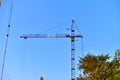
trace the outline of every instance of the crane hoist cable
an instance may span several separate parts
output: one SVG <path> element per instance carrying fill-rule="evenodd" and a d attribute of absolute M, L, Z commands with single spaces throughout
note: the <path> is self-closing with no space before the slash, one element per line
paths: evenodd
<path fill-rule="evenodd" d="M 1 77 L 0 80 L 4 79 L 3 78 L 4 67 L 6 56 L 7 47 L 8 43 L 9 34 L 10 30 L 10 26 L 12 14 L 13 4 L 13 0 L 11 0 L 11 1 L 10 5 L 11 3 L 10 7 L 10 11 L 8 23 L 6 36 L 5 48 L 4 49 L 3 60 L 1 73 Z"/>

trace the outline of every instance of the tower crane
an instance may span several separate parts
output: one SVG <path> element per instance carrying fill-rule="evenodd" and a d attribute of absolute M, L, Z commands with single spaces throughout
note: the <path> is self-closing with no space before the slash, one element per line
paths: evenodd
<path fill-rule="evenodd" d="M 77 34 L 75 34 L 74 24 L 74 20 L 72 20 L 71 30 L 71 34 L 24 34 L 21 36 L 19 37 L 22 38 L 26 39 L 29 38 L 70 38 L 71 40 L 71 80 L 75 80 L 75 38 L 82 38 L 84 37 L 80 34 L 75 35 Z"/>

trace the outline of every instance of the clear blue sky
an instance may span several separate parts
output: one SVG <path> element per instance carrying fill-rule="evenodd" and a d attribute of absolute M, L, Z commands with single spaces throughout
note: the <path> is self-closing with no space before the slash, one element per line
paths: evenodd
<path fill-rule="evenodd" d="M 109 53 L 111 57 L 112 56 L 113 56 L 115 50 L 120 48 L 120 44 L 119 46 L 120 40 L 120 6 L 120 0 L 58 0 L 23 0 L 14 0 L 13 11 L 11 23 L 11 27 L 9 40 L 8 45 L 6 60 L 4 73 L 3 80 L 16 80 L 39 80 L 39 77 L 42 76 L 47 80 L 70 80 L 70 40 L 68 39 L 30 39 L 24 40 L 19 38 L 20 35 L 30 33 L 39 33 L 43 34 L 56 33 L 60 34 L 59 33 L 63 34 L 70 33 L 70 30 L 65 29 L 70 28 L 71 24 L 71 19 L 74 19 L 80 31 L 84 37 L 84 54 L 83 52 L 81 40 L 76 41 L 76 65 L 78 62 L 78 56 L 83 56 L 89 52 L 95 54 L 105 54 Z M 12 0 L 3 0 L 3 3 L 0 9 L 0 72 L 1 70 L 2 63 L 4 48 L 6 31 L 7 29 L 10 6 L 10 1 Z M 78 72 L 77 71 L 76 76 L 78 76 Z"/>

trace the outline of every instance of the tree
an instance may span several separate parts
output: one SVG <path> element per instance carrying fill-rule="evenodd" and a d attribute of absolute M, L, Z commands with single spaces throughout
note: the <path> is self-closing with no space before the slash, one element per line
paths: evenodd
<path fill-rule="evenodd" d="M 96 56 L 88 53 L 84 58 L 81 58 L 80 56 L 79 61 L 78 68 L 80 71 L 81 69 L 83 73 L 81 73 L 79 77 L 78 76 L 77 80 L 120 80 L 120 50 L 116 50 L 114 58 L 110 61 L 107 60 L 110 58 L 108 54 L 106 55 L 100 55 Z"/>
<path fill-rule="evenodd" d="M 44 80 L 44 78 L 42 77 L 40 77 L 40 80 Z"/>
<path fill-rule="evenodd" d="M 88 53 L 84 58 L 81 58 L 80 56 L 78 67 L 79 70 L 83 70 L 84 78 L 88 78 L 89 76 L 90 79 L 95 77 L 92 76 L 96 76 L 100 78 L 101 77 L 103 77 L 104 73 L 104 71 L 107 59 L 109 59 L 109 56 L 107 55 L 100 55 L 96 56 Z"/>
<path fill-rule="evenodd" d="M 0 0 L 0 5 L 1 7 L 2 0 Z"/>
<path fill-rule="evenodd" d="M 110 62 L 109 62 L 107 70 L 107 80 L 120 80 L 120 50 L 116 50 L 115 55 L 112 61 Z"/>

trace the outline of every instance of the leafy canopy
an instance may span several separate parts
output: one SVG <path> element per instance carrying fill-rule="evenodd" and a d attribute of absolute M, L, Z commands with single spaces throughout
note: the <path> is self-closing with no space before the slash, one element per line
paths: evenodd
<path fill-rule="evenodd" d="M 82 80 L 80 79 L 85 80 L 120 80 L 120 50 L 116 50 L 115 53 L 114 57 L 109 63 L 108 59 L 110 59 L 109 55 L 108 54 L 104 55 L 96 55 L 98 56 L 88 53 L 84 58 L 80 57 L 79 60 L 78 69 L 82 71 L 83 72 L 79 74 L 81 75 L 76 79 L 78 80 Z"/>

